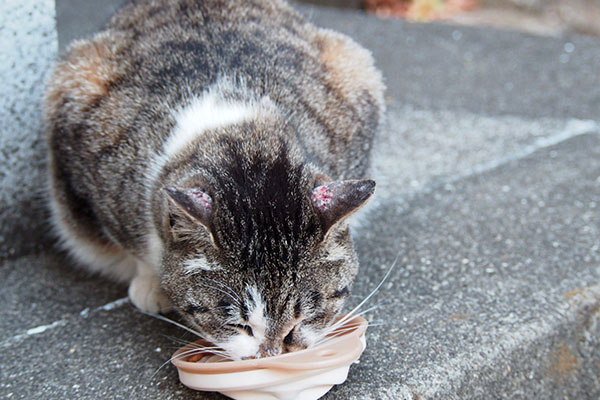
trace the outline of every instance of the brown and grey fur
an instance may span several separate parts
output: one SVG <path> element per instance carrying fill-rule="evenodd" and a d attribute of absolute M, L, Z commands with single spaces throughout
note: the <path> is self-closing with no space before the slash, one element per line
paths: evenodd
<path fill-rule="evenodd" d="M 257 357 L 305 347 L 313 343 L 338 313 L 359 268 L 345 218 L 361 206 L 374 191 L 374 182 L 362 179 L 367 169 L 369 149 L 383 114 L 383 85 L 369 52 L 342 34 L 314 27 L 281 1 L 247 0 L 136 1 L 113 18 L 106 30 L 87 40 L 73 42 L 64 60 L 57 65 L 47 90 L 45 115 L 48 131 L 53 222 L 66 248 L 86 266 L 130 283 L 130 298 L 140 308 L 153 313 L 175 307 L 193 328 L 237 358 Z"/>

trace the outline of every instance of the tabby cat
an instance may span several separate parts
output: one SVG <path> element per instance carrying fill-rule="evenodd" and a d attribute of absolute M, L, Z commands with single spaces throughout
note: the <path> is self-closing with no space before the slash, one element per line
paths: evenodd
<path fill-rule="evenodd" d="M 375 183 L 365 178 L 373 138 L 382 118 L 384 85 L 369 52 L 344 35 L 312 25 L 281 0 L 136 0 L 113 17 L 105 30 L 86 40 L 74 41 L 50 78 L 44 105 L 49 145 L 50 194 L 53 223 L 64 247 L 83 265 L 128 283 L 130 300 L 141 310 L 154 313 L 175 309 L 192 328 L 236 359 L 268 356 L 305 348 L 318 340 L 337 315 L 349 293 L 359 266 L 349 232 L 347 217 L 361 207 L 374 192 Z"/>

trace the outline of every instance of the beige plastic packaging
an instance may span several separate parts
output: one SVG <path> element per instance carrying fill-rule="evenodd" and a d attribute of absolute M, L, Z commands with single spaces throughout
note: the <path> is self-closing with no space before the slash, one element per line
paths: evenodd
<path fill-rule="evenodd" d="M 181 353 L 194 349 L 193 345 L 184 346 L 174 353 L 172 362 L 178 369 L 180 381 L 192 389 L 206 391 L 217 391 L 233 399 L 246 400 L 270 399 L 289 400 L 311 400 L 318 399 L 331 389 L 332 385 L 341 384 L 346 380 L 350 365 L 359 358 L 366 346 L 365 333 L 368 325 L 366 320 L 358 315 L 346 320 L 337 330 L 340 334 L 322 344 L 308 349 L 266 358 L 237 361 L 227 361 L 217 356 L 207 355 L 197 362 L 186 361 L 187 357 Z M 210 344 L 201 340 L 194 343 L 198 345 L 210 346 Z"/>

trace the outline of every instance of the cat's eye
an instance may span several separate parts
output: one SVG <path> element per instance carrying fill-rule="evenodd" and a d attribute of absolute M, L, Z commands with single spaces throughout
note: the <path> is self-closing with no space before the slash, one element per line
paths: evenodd
<path fill-rule="evenodd" d="M 328 298 L 331 299 L 335 299 L 347 297 L 350 293 L 349 289 L 347 286 L 343 288 L 338 290 L 337 290 L 331 294 Z"/>
<path fill-rule="evenodd" d="M 228 324 L 227 326 L 231 327 L 236 329 L 245 331 L 246 334 L 250 336 L 254 336 L 252 328 L 248 325 L 240 324 Z"/>
<path fill-rule="evenodd" d="M 295 327 L 284 337 L 283 342 L 284 344 L 288 345 L 292 344 L 294 339 L 294 335 Z"/>
<path fill-rule="evenodd" d="M 192 315 L 206 313 L 210 311 L 211 310 L 207 307 L 196 305 L 189 305 L 185 310 L 185 312 Z"/>

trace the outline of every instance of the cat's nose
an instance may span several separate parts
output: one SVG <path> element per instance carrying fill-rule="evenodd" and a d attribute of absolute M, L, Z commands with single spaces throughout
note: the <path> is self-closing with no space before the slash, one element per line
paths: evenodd
<path fill-rule="evenodd" d="M 269 357 L 277 355 L 282 353 L 282 346 L 281 344 L 269 343 L 262 343 L 259 348 L 259 352 L 261 357 Z"/>

